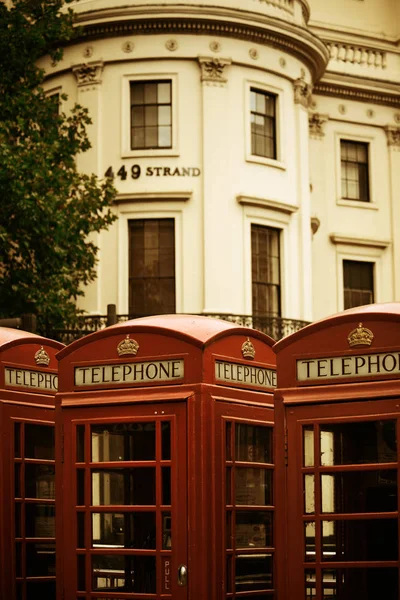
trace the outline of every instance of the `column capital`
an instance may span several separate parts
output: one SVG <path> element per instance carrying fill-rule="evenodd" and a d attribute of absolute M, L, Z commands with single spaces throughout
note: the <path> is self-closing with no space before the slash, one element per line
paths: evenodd
<path fill-rule="evenodd" d="M 400 127 L 393 126 L 389 126 L 384 127 L 387 138 L 387 142 L 388 146 L 393 148 L 393 150 L 400 151 Z"/>
<path fill-rule="evenodd" d="M 78 87 L 100 84 L 101 82 L 101 78 L 104 65 L 103 61 L 95 61 L 97 62 L 92 62 L 80 64 L 73 67 L 72 70 L 76 77 L 77 81 Z"/>
<path fill-rule="evenodd" d="M 307 83 L 303 77 L 295 79 L 293 83 L 294 91 L 294 100 L 295 104 L 300 104 L 306 108 L 309 108 L 311 99 L 312 89 L 312 85 Z"/>
<path fill-rule="evenodd" d="M 224 71 L 226 66 L 231 64 L 232 60 L 228 58 L 198 56 L 198 60 L 201 70 L 201 81 L 207 85 L 223 86 L 227 81 Z"/>
<path fill-rule="evenodd" d="M 309 129 L 310 137 L 314 139 L 322 139 L 325 134 L 323 128 L 324 124 L 329 120 L 329 116 L 327 114 L 313 113 L 309 113 Z"/>

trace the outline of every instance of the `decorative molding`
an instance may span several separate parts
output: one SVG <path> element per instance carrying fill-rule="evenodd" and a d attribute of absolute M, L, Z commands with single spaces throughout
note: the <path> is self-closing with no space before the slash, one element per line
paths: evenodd
<path fill-rule="evenodd" d="M 179 16 L 167 18 L 157 15 L 157 9 L 153 7 L 151 17 L 143 18 L 141 13 L 142 7 L 129 7 L 129 15 L 124 10 L 97 11 L 90 14 L 91 23 L 84 24 L 89 16 L 85 14 L 79 15 L 78 22 L 81 26 L 80 35 L 77 40 L 99 39 L 107 37 L 135 35 L 164 34 L 216 35 L 243 40 L 275 48 L 296 57 L 312 71 L 313 79 L 319 79 L 325 71 L 329 58 L 329 53 L 324 43 L 311 32 L 292 23 L 266 16 L 259 15 L 254 24 L 231 22 L 237 11 L 215 9 L 212 18 L 208 10 L 207 19 L 198 17 L 200 7 L 193 7 L 197 15 L 192 15 L 188 8 L 185 17 Z M 92 23 L 95 18 L 104 19 L 98 23 Z M 306 0 L 301 0 L 303 6 L 308 6 Z M 118 20 L 123 16 L 124 21 Z M 151 9 L 147 4 L 146 8 Z M 104 21 L 109 18 L 109 22 Z"/>
<path fill-rule="evenodd" d="M 226 66 L 231 64 L 231 58 L 209 57 L 199 56 L 198 59 L 201 70 L 201 82 L 208 84 L 222 86 L 227 82 L 227 78 L 224 75 L 224 71 Z"/>
<path fill-rule="evenodd" d="M 326 114 L 315 113 L 311 113 L 309 116 L 309 129 L 310 137 L 314 139 L 322 139 L 325 134 L 323 129 L 324 124 L 329 120 L 329 116 Z"/>
<path fill-rule="evenodd" d="M 173 192 L 160 192 L 146 193 L 148 192 L 140 193 L 119 193 L 114 200 L 114 204 L 147 202 L 167 201 L 171 202 L 176 201 L 181 201 L 185 202 L 191 199 L 193 191 L 178 191 Z"/>
<path fill-rule="evenodd" d="M 312 90 L 312 86 L 305 81 L 303 77 L 297 79 L 293 82 L 294 92 L 294 100 L 295 104 L 300 104 L 306 108 L 310 106 Z"/>
<path fill-rule="evenodd" d="M 251 48 L 249 51 L 249 56 L 254 60 L 258 60 L 259 58 L 259 52 L 257 48 Z"/>
<path fill-rule="evenodd" d="M 295 4 L 294 0 L 259 0 L 260 3 L 266 4 L 285 10 L 291 14 L 295 13 L 294 12 L 294 4 Z"/>
<path fill-rule="evenodd" d="M 387 138 L 387 142 L 388 146 L 393 148 L 395 150 L 400 151 L 400 127 L 391 126 L 387 126 L 384 128 Z"/>
<path fill-rule="evenodd" d="M 90 58 L 93 54 L 93 47 L 91 46 L 86 46 L 83 52 L 83 56 L 86 58 Z"/>
<path fill-rule="evenodd" d="M 356 246 L 371 247 L 380 249 L 384 249 L 388 248 L 391 244 L 391 240 L 382 240 L 362 237 L 360 236 L 351 236 L 351 237 L 336 233 L 330 234 L 330 239 L 332 243 L 337 244 L 349 245 Z"/>
<path fill-rule="evenodd" d="M 214 52 L 220 52 L 221 50 L 221 46 L 220 42 L 216 41 L 211 41 L 209 45 L 211 51 Z"/>
<path fill-rule="evenodd" d="M 122 50 L 126 53 L 131 53 L 134 49 L 134 44 L 132 41 L 128 40 L 122 44 Z"/>
<path fill-rule="evenodd" d="M 387 66 L 387 53 L 376 49 L 363 47 L 348 43 L 338 42 L 326 42 L 327 47 L 330 55 L 330 60 L 360 65 L 368 67 L 372 67 L 385 69 Z"/>
<path fill-rule="evenodd" d="M 298 211 L 299 207 L 297 206 L 282 202 L 278 200 L 267 199 L 267 198 L 254 197 L 240 194 L 236 196 L 237 202 L 242 205 L 255 206 L 267 208 L 290 215 Z"/>
<path fill-rule="evenodd" d="M 178 42 L 174 39 L 170 39 L 165 43 L 165 47 L 170 51 L 174 51 L 177 50 L 178 46 Z"/>
<path fill-rule="evenodd" d="M 311 227 L 312 235 L 316 235 L 315 234 L 318 230 L 320 226 L 320 220 L 318 217 L 314 216 L 312 217 L 311 218 L 310 223 Z"/>
<path fill-rule="evenodd" d="M 71 69 L 75 75 L 77 79 L 78 87 L 81 87 L 89 85 L 100 84 L 103 67 L 104 65 L 102 61 L 95 62 L 76 65 Z"/>
<path fill-rule="evenodd" d="M 400 103 L 400 95 L 382 91 L 376 91 L 359 87 L 348 87 L 339 83 L 328 83 L 320 82 L 315 85 L 313 92 L 314 94 L 346 99 L 370 103 L 398 108 Z"/>

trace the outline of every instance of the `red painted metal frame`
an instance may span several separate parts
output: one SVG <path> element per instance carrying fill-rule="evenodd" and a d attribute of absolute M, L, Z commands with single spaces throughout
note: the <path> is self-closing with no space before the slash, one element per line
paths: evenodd
<path fill-rule="evenodd" d="M 14 507 L 14 437 L 13 424 L 18 421 L 28 423 L 54 423 L 54 393 L 49 390 L 31 389 L 18 386 L 5 386 L 5 367 L 13 367 L 21 369 L 33 370 L 45 374 L 57 374 L 57 361 L 55 357 L 58 351 L 64 348 L 63 344 L 23 331 L 5 328 L 0 328 L 0 480 L 0 487 L 2 495 L 0 507 L 0 597 L 12 600 L 16 598 L 15 518 Z M 42 346 L 51 359 L 48 367 L 35 365 L 34 355 Z"/>
<path fill-rule="evenodd" d="M 111 327 L 75 342 L 59 353 L 60 390 L 56 399 L 58 442 L 56 450 L 57 462 L 62 458 L 62 426 L 64 426 L 64 467 L 57 471 L 57 547 L 64 549 L 65 543 L 72 548 L 67 517 L 74 502 L 66 482 L 70 480 L 68 458 L 71 454 L 70 425 L 72 420 L 83 419 L 89 422 L 100 414 L 112 414 L 116 419 L 129 415 L 133 418 L 154 407 L 172 407 L 177 403 L 185 403 L 187 411 L 185 444 L 187 455 L 187 486 L 178 486 L 182 504 L 187 500 L 187 520 L 183 524 L 187 538 L 186 546 L 188 571 L 188 588 L 180 588 L 181 600 L 187 596 L 191 600 L 226 600 L 222 595 L 220 562 L 221 542 L 224 526 L 220 518 L 221 496 L 216 492 L 222 473 L 220 442 L 215 429 L 217 398 L 224 398 L 227 409 L 230 403 L 246 418 L 251 419 L 255 411 L 269 423 L 272 418 L 272 390 L 257 391 L 248 386 L 235 387 L 215 382 L 215 357 L 246 366 L 253 364 L 242 356 L 241 347 L 248 337 L 254 345 L 257 364 L 267 368 L 275 369 L 275 357 L 272 349 L 273 341 L 262 333 L 221 321 L 195 316 L 174 315 L 139 319 Z M 156 385 L 122 385 L 111 388 L 109 384 L 84 389 L 74 386 L 74 366 L 83 365 L 110 364 L 160 359 L 165 356 L 184 357 L 185 369 L 183 381 Z M 77 600 L 68 582 L 73 578 L 74 565 L 69 552 L 65 552 L 63 565 L 58 558 L 57 575 L 66 587 L 63 600 Z M 117 357 L 116 345 L 128 335 L 140 345 L 136 357 Z M 57 599 L 62 600 L 62 590 L 59 584 Z M 179 454 L 184 451 L 180 441 Z M 178 462 L 184 459 L 178 455 Z"/>
<path fill-rule="evenodd" d="M 276 529 L 278 539 L 284 541 L 277 548 L 279 600 L 304 600 L 304 569 L 303 494 L 302 469 L 302 423 L 316 424 L 323 418 L 333 422 L 346 418 L 350 422 L 367 419 L 387 418 L 393 415 L 398 418 L 400 414 L 400 388 L 399 375 L 379 374 L 374 376 L 352 377 L 335 380 L 300 382 L 296 380 L 296 359 L 343 356 L 396 351 L 400 351 L 400 303 L 392 303 L 355 308 L 313 324 L 275 344 L 277 364 L 278 387 L 275 391 L 276 486 L 277 498 Z M 373 332 L 374 337 L 370 346 L 349 347 L 347 335 L 360 324 Z"/>

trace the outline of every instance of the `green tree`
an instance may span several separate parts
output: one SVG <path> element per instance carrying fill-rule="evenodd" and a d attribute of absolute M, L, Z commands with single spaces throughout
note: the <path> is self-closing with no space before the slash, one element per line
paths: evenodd
<path fill-rule="evenodd" d="M 61 8 L 72 0 L 0 0 L 0 317 L 13 317 L 29 312 L 42 315 L 50 327 L 59 327 L 77 315 L 76 301 L 83 293 L 83 286 L 94 280 L 97 247 L 87 236 L 108 227 L 115 218 L 110 207 L 116 191 L 109 180 L 101 181 L 96 176 L 79 173 L 76 164 L 76 155 L 91 148 L 85 128 L 91 123 L 87 110 L 78 105 L 67 115 L 59 112 L 59 98 L 47 96 L 43 89 L 44 71 L 37 66 L 38 58 L 49 54 L 54 62 L 62 60 L 62 46 L 75 36 L 74 17 L 71 9 Z"/>

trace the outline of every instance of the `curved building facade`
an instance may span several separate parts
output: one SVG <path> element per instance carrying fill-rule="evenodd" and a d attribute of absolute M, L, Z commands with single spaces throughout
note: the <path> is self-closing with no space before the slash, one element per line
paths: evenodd
<path fill-rule="evenodd" d="M 65 48 L 64 59 L 55 66 L 45 59 L 47 93 L 66 93 L 69 99 L 61 105 L 65 112 L 76 102 L 88 107 L 93 123 L 90 129 L 92 149 L 78 159 L 81 170 L 115 178 L 117 222 L 97 238 L 99 249 L 98 280 L 88 288 L 80 307 L 92 315 L 105 313 L 107 304 L 116 304 L 118 314 L 141 315 L 177 312 L 181 313 L 247 315 L 260 320 L 267 318 L 310 321 L 354 305 L 400 299 L 400 151 L 400 57 L 399 36 L 400 8 L 395 0 L 338 0 L 331 4 L 321 0 L 204 0 L 201 4 L 192 0 L 137 3 L 130 0 L 80 0 L 72 5 L 82 30 L 80 38 Z"/>

